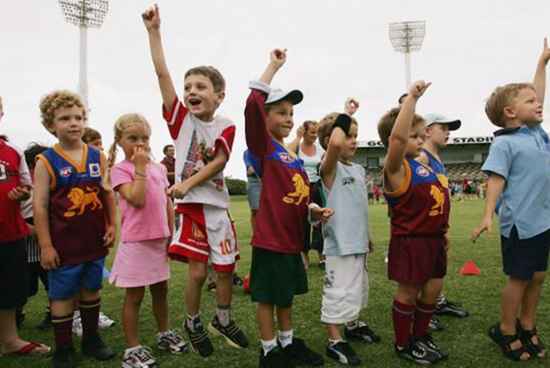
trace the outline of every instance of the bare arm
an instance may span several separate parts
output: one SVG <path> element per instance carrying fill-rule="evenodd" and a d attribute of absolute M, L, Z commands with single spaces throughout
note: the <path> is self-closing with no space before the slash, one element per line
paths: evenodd
<path fill-rule="evenodd" d="M 160 29 L 160 13 L 157 4 L 148 9 L 142 14 L 142 18 L 148 33 L 151 56 L 157 76 L 164 106 L 167 111 L 171 111 L 176 97 L 176 91 L 166 63 L 162 43 L 162 39 Z"/>
<path fill-rule="evenodd" d="M 166 208 L 167 212 L 168 224 L 170 231 L 171 236 L 173 232 L 175 227 L 175 219 L 174 208 L 173 203 L 170 197 L 167 197 L 167 204 Z"/>
<path fill-rule="evenodd" d="M 287 149 L 292 152 L 298 154 L 301 141 L 303 137 L 304 131 L 305 130 L 303 125 L 297 129 L 296 136 L 291 142 L 287 144 Z"/>
<path fill-rule="evenodd" d="M 477 228 L 473 230 L 471 238 L 474 242 L 483 232 L 487 231 L 490 232 L 492 227 L 492 221 L 498 199 L 501 195 L 504 189 L 506 182 L 505 178 L 499 175 L 495 174 L 490 174 L 488 180 L 488 185 L 486 195 L 486 200 L 483 218 L 480 224 Z"/>
<path fill-rule="evenodd" d="M 114 245 L 115 236 L 116 211 L 116 202 L 113 190 L 109 187 L 101 192 L 101 200 L 105 207 L 106 213 L 106 229 L 104 237 L 104 246 L 110 247 Z M 101 154 L 100 158 L 101 162 L 102 172 L 102 177 L 105 178 L 107 168 L 105 155 Z"/>
<path fill-rule="evenodd" d="M 286 49 L 274 49 L 270 54 L 270 62 L 267 66 L 260 78 L 260 81 L 268 85 L 270 85 L 274 76 L 283 65 L 286 61 Z"/>
<path fill-rule="evenodd" d="M 335 127 L 331 133 L 329 141 L 325 155 L 320 167 L 320 172 L 323 182 L 327 188 L 331 189 L 336 175 L 336 170 L 338 161 L 342 150 L 345 144 L 346 139 L 346 135 L 344 131 L 339 127 Z"/>

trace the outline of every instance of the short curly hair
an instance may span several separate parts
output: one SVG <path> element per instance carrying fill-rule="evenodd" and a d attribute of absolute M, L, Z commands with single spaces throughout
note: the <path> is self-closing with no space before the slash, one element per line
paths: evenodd
<path fill-rule="evenodd" d="M 333 126 L 337 118 L 340 113 L 334 112 L 328 114 L 321 119 L 319 123 L 318 136 L 319 142 L 323 149 L 327 150 L 328 140 L 332 132 Z M 351 117 L 352 124 L 358 125 L 357 120 L 353 117 Z"/>
<path fill-rule="evenodd" d="M 67 90 L 56 90 L 43 97 L 40 102 L 40 108 L 42 121 L 42 125 L 51 133 L 55 135 L 52 131 L 52 125 L 54 121 L 56 111 L 61 108 L 70 108 L 76 106 L 82 108 L 83 112 L 83 117 L 86 122 L 87 118 L 87 114 L 86 109 L 79 95 Z"/>
<path fill-rule="evenodd" d="M 486 102 L 485 111 L 490 121 L 495 125 L 499 127 L 505 127 L 505 122 L 504 109 L 514 102 L 513 101 L 523 89 L 530 89 L 535 90 L 534 85 L 530 83 L 511 83 L 496 88 L 492 93 Z"/>
<path fill-rule="evenodd" d="M 380 139 L 385 147 L 388 148 L 390 136 L 400 111 L 400 107 L 395 107 L 390 110 L 383 115 L 380 120 L 378 124 L 378 132 Z M 425 122 L 423 118 L 418 114 L 414 114 L 412 126 L 414 127 L 418 124 Z"/>
<path fill-rule="evenodd" d="M 199 66 L 189 69 L 185 74 L 184 79 L 191 75 L 201 75 L 207 77 L 211 82 L 216 93 L 225 91 L 226 84 L 223 76 L 218 69 L 212 66 Z"/>

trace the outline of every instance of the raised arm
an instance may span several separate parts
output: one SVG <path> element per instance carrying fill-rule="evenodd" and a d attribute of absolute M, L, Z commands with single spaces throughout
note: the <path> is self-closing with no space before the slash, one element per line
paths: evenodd
<path fill-rule="evenodd" d="M 142 15 L 143 21 L 148 33 L 150 49 L 152 59 L 158 79 L 160 89 L 164 106 L 167 111 L 172 111 L 172 105 L 176 98 L 176 91 L 166 63 L 162 43 L 162 39 L 160 29 L 160 23 L 161 23 L 158 5 L 155 5 L 147 9 Z"/>
<path fill-rule="evenodd" d="M 280 68 L 285 64 L 286 60 L 286 56 L 287 49 L 274 49 L 270 54 L 270 62 L 264 71 L 260 78 L 260 81 L 270 86 L 273 78 Z"/>
<path fill-rule="evenodd" d="M 541 104 L 544 105 L 546 82 L 546 66 L 550 57 L 550 48 L 548 47 L 548 43 L 547 38 L 544 38 L 544 43 L 543 50 L 540 56 L 538 61 L 533 83 L 536 91 L 537 97 Z"/>
<path fill-rule="evenodd" d="M 287 145 L 287 149 L 292 152 L 298 153 L 299 151 L 299 147 L 305 131 L 305 129 L 304 125 L 302 125 L 297 129 L 295 138 L 290 142 Z"/>
<path fill-rule="evenodd" d="M 339 160 L 341 152 L 345 145 L 347 136 L 351 126 L 351 119 L 349 115 L 345 114 L 340 114 L 336 119 L 329 140 L 326 152 L 320 167 L 320 174 L 324 184 L 327 188 L 331 189 L 336 175 L 337 164 Z"/>

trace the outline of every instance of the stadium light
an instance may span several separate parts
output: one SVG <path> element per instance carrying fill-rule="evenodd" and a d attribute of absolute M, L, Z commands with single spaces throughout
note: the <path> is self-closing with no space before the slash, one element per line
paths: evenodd
<path fill-rule="evenodd" d="M 79 65 L 79 80 L 78 89 L 85 105 L 89 110 L 88 97 L 87 68 L 87 29 L 91 27 L 98 28 L 102 25 L 105 17 L 109 9 L 109 5 L 108 0 L 58 0 L 66 21 L 71 24 L 78 26 L 80 30 Z"/>
<path fill-rule="evenodd" d="M 411 52 L 420 50 L 425 36 L 425 21 L 408 21 L 404 22 L 395 22 L 389 24 L 389 34 L 390 40 L 395 51 L 403 53 L 405 58 L 405 77 L 406 89 L 408 89 L 411 83 L 411 67 L 410 56 Z"/>

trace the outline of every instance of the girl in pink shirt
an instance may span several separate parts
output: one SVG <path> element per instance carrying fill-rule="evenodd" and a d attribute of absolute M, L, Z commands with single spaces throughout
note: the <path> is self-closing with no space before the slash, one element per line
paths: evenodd
<path fill-rule="evenodd" d="M 119 195 L 119 205 L 121 216 L 121 242 L 118 247 L 110 277 L 110 282 L 126 290 L 122 316 L 124 334 L 128 346 L 124 353 L 122 366 L 127 368 L 138 367 L 142 368 L 155 366 L 156 362 L 149 348 L 141 345 L 138 339 L 138 327 L 139 309 L 144 296 L 145 287 L 149 286 L 152 297 L 153 311 L 158 327 L 157 344 L 159 349 L 166 350 L 172 353 L 182 353 L 188 350 L 187 345 L 180 336 L 168 328 L 167 280 L 170 274 L 167 251 L 174 222 L 172 202 L 165 192 L 168 186 L 166 170 L 163 166 L 150 160 L 149 140 L 151 132 L 149 124 L 140 114 L 125 114 L 116 121 L 114 130 L 115 140 L 109 151 L 110 183 L 112 187 Z M 117 144 L 124 151 L 125 159 L 113 166 L 116 158 Z"/>

